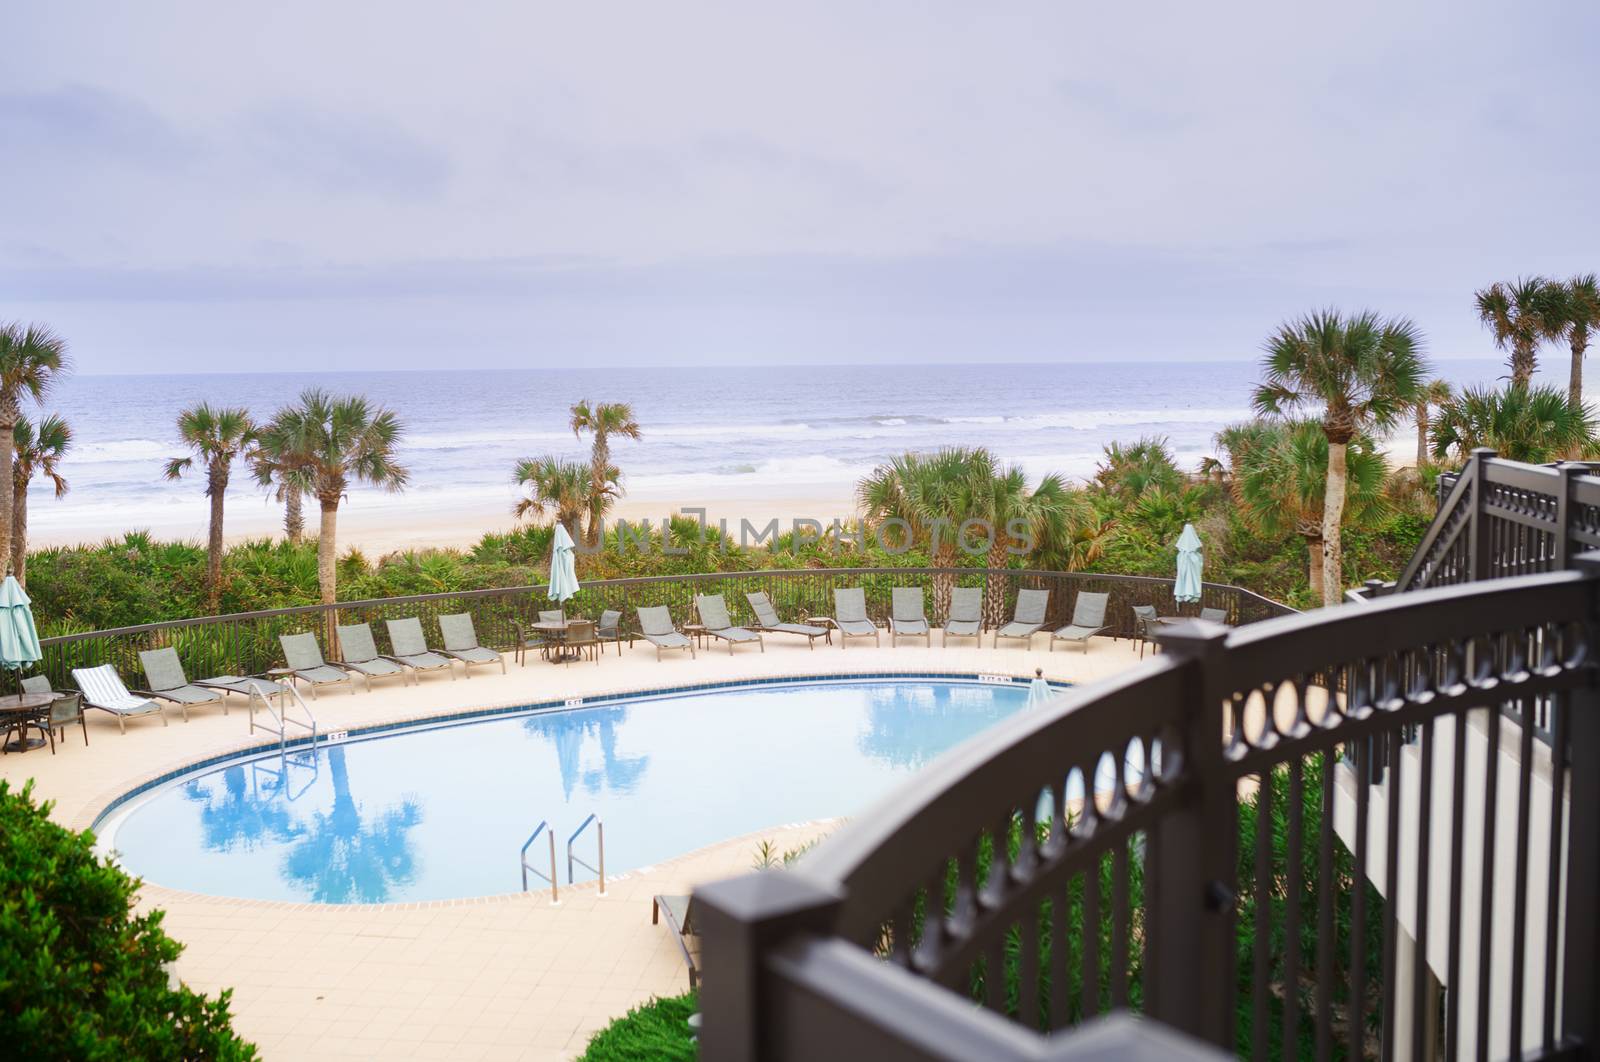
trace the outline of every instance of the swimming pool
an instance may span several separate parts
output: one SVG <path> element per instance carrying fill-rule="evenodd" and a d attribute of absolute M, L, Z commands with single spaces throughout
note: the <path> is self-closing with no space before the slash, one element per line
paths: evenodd
<path fill-rule="evenodd" d="M 518 850 L 538 821 L 548 820 L 558 841 L 562 885 L 566 883 L 565 840 L 593 812 L 605 823 L 607 871 L 613 876 L 737 836 L 786 823 L 851 815 L 939 754 L 1025 706 L 1027 686 L 956 679 L 893 679 L 783 683 L 626 698 L 577 708 L 506 714 L 364 735 L 315 749 L 241 757 L 161 783 L 112 809 L 95 828 L 126 869 L 153 883 L 195 892 L 258 899 L 337 904 L 422 901 L 505 893 L 520 889 Z M 542 836 L 528 858 L 541 869 L 549 863 L 547 842 Z M 574 849 L 593 863 L 592 834 Z"/>

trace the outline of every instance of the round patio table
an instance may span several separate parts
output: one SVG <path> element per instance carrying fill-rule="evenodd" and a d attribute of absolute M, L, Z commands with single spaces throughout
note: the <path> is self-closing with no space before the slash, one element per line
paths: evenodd
<path fill-rule="evenodd" d="M 563 645 L 568 625 L 567 621 L 546 621 L 542 620 L 529 624 L 530 629 L 549 636 L 549 641 L 541 648 L 542 655 L 552 663 L 562 663 L 566 658 L 566 653 Z"/>
<path fill-rule="evenodd" d="M 23 752 L 43 746 L 46 742 L 43 737 L 28 738 L 26 732 L 28 726 L 46 714 L 57 695 L 51 693 L 26 693 L 19 696 L 0 696 L 0 724 L 8 735 L 12 729 L 17 731 L 17 737 L 3 746 L 6 752 Z"/>

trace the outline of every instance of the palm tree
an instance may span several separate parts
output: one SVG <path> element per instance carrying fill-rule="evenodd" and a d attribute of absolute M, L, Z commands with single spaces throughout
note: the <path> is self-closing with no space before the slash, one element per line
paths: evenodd
<path fill-rule="evenodd" d="M 1429 462 L 1429 424 L 1431 408 L 1449 401 L 1453 394 L 1450 384 L 1443 379 L 1435 378 L 1427 383 L 1419 392 L 1414 407 L 1414 412 L 1417 431 L 1417 448 L 1416 467 L 1420 469 Z"/>
<path fill-rule="evenodd" d="M 1539 343 L 1561 336 L 1560 313 L 1555 286 L 1542 276 L 1520 277 L 1509 284 L 1497 282 L 1476 293 L 1476 304 L 1480 320 L 1492 330 L 1497 348 L 1510 352 L 1511 383 L 1528 386 L 1536 366 L 1536 353 Z"/>
<path fill-rule="evenodd" d="M 44 418 L 37 427 L 26 417 L 19 418 L 13 433 L 15 452 L 14 457 L 12 502 L 13 523 L 11 544 L 12 556 L 12 571 L 20 583 L 26 586 L 26 569 L 28 530 L 28 495 L 31 482 L 36 474 L 42 474 L 53 482 L 55 497 L 60 498 L 68 491 L 68 483 L 59 473 L 58 464 L 72 445 L 73 433 L 69 424 L 60 416 L 52 414 Z"/>
<path fill-rule="evenodd" d="M 42 401 L 53 385 L 70 367 L 65 341 L 43 325 L 14 323 L 0 323 L 0 466 L 1 482 L 13 480 L 15 453 L 15 429 L 22 416 L 21 404 L 24 394 L 36 402 Z M 9 569 L 13 556 L 12 536 L 15 517 L 13 492 L 0 490 L 0 568 Z"/>
<path fill-rule="evenodd" d="M 1113 441 L 1103 448 L 1103 458 L 1096 470 L 1094 482 L 1103 492 L 1128 501 L 1136 500 L 1144 491 L 1154 488 L 1179 489 L 1184 477 L 1174 458 L 1167 437 L 1145 436 L 1130 444 Z"/>
<path fill-rule="evenodd" d="M 584 430 L 593 434 L 588 503 L 588 523 L 585 539 L 586 546 L 594 547 L 599 544 L 603 519 L 621 492 L 620 473 L 610 460 L 610 437 L 614 435 L 635 440 L 641 438 L 641 430 L 629 403 L 592 403 L 585 398 L 571 407 L 570 426 L 575 436 L 580 438 Z"/>
<path fill-rule="evenodd" d="M 991 458 L 986 467 L 981 460 L 973 462 L 972 471 L 975 476 L 973 492 L 977 509 L 994 530 L 986 566 L 997 569 L 1006 568 L 1011 548 L 1031 542 L 1031 552 L 1048 551 L 1070 537 L 1071 528 L 1082 519 L 1088 506 L 1054 473 L 1044 476 L 1036 487 L 1029 489 L 1026 475 L 1020 466 L 999 467 Z M 1004 619 L 1006 584 L 1001 578 L 987 581 L 984 602 L 985 621 L 997 627 Z M 1026 534 L 1014 535 L 1016 529 L 1024 530 Z"/>
<path fill-rule="evenodd" d="M 284 526 L 286 538 L 291 545 L 299 545 L 304 535 L 303 492 L 296 477 L 291 473 L 305 462 L 293 450 L 293 441 L 277 416 L 258 430 L 254 445 L 247 456 L 257 483 L 273 492 L 274 499 L 284 504 Z"/>
<path fill-rule="evenodd" d="M 556 520 L 576 539 L 580 532 L 584 515 L 593 511 L 591 507 L 591 469 L 581 464 L 547 455 L 535 458 L 523 458 L 515 465 L 514 480 L 526 491 L 513 510 L 518 518 L 543 516 L 547 510 L 553 512 Z"/>
<path fill-rule="evenodd" d="M 1348 317 L 1330 309 L 1316 312 L 1282 326 L 1265 344 L 1264 379 L 1254 392 L 1254 404 L 1259 413 L 1283 417 L 1303 407 L 1321 408 L 1321 427 L 1329 442 L 1322 526 L 1323 572 L 1322 595 L 1325 606 L 1337 605 L 1342 595 L 1342 524 L 1347 491 L 1347 450 L 1356 436 L 1389 428 L 1416 403 L 1426 375 L 1421 333 L 1411 321 L 1402 318 L 1382 319 L 1370 310 Z"/>
<path fill-rule="evenodd" d="M 224 522 L 224 502 L 234 459 L 245 453 L 255 439 L 257 429 L 248 410 L 237 407 L 214 407 L 205 401 L 180 412 L 176 422 L 180 439 L 191 451 L 191 455 L 169 459 L 165 467 L 165 475 L 168 480 L 177 480 L 193 466 L 196 457 L 204 464 L 206 475 L 206 494 L 210 501 L 206 587 L 208 605 L 214 613 L 220 601 Z"/>
<path fill-rule="evenodd" d="M 1507 459 L 1535 463 L 1551 461 L 1569 453 L 1594 450 L 1595 424 L 1587 408 L 1557 388 L 1546 385 L 1530 388 L 1513 385 L 1502 392 L 1483 387 L 1469 388 L 1442 406 L 1435 419 L 1432 434 L 1434 456 L 1442 460 L 1452 456 L 1463 461 L 1475 447 L 1489 447 Z"/>
<path fill-rule="evenodd" d="M 1552 285 L 1557 291 L 1558 325 L 1570 344 L 1571 360 L 1569 383 L 1569 400 L 1575 406 L 1583 405 L 1583 361 L 1591 333 L 1600 329 L 1600 281 L 1594 273 L 1574 277 L 1565 283 Z"/>
<path fill-rule="evenodd" d="M 1236 495 L 1245 524 L 1263 535 L 1277 536 L 1293 533 L 1304 539 L 1308 550 L 1308 585 L 1317 593 L 1324 583 L 1322 516 L 1324 510 L 1329 442 L 1320 422 L 1298 421 L 1283 425 L 1267 424 L 1236 457 L 1230 456 L 1235 472 Z M 1368 436 L 1356 436 L 1347 450 L 1347 513 L 1360 520 L 1383 511 L 1387 464 Z"/>
<path fill-rule="evenodd" d="M 877 467 L 857 485 L 857 499 L 867 524 L 875 526 L 891 520 L 903 521 L 911 528 L 913 540 L 928 545 L 932 568 L 953 569 L 958 559 L 958 532 L 964 520 L 984 518 L 989 502 L 979 494 L 984 475 L 993 473 L 994 459 L 985 449 L 945 448 L 931 454 L 906 452 Z M 954 575 L 941 572 L 933 576 L 934 615 L 946 615 L 954 582 Z"/>
<path fill-rule="evenodd" d="M 334 396 L 314 387 L 302 393 L 299 405 L 280 411 L 275 420 L 284 452 L 289 455 L 292 466 L 284 473 L 287 483 L 318 500 L 321 511 L 318 544 L 318 574 L 323 604 L 336 602 L 337 513 L 352 481 L 363 482 L 392 492 L 404 489 L 410 473 L 396 461 L 395 449 L 404 429 L 394 412 L 373 405 L 363 396 Z"/>

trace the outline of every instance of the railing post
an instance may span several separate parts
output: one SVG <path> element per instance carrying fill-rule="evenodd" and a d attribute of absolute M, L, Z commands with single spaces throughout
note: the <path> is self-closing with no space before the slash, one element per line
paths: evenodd
<path fill-rule="evenodd" d="M 1487 461 L 1496 455 L 1493 449 L 1480 447 L 1472 449 L 1467 467 L 1463 471 L 1463 475 L 1470 475 L 1471 506 L 1472 510 L 1469 519 L 1469 553 L 1471 560 L 1471 579 L 1476 582 L 1489 578 L 1490 566 L 1490 544 L 1484 517 L 1488 482 Z"/>
<path fill-rule="evenodd" d="M 1557 467 L 1560 477 L 1556 498 L 1556 510 L 1555 514 L 1556 532 L 1553 544 L 1552 570 L 1562 570 L 1567 568 L 1572 559 L 1569 544 L 1571 520 L 1571 504 L 1573 489 L 1573 479 L 1587 471 L 1586 466 L 1575 462 L 1563 461 Z"/>
<path fill-rule="evenodd" d="M 1224 762 L 1223 656 L 1228 629 L 1212 623 L 1191 621 L 1162 630 L 1157 637 L 1163 648 L 1184 665 L 1185 677 L 1178 724 L 1182 742 L 1181 803 L 1154 831 L 1152 854 L 1156 868 L 1150 876 L 1155 893 L 1148 912 L 1152 953 L 1145 965 L 1149 1015 L 1218 1046 L 1231 1048 L 1234 1041 L 1233 985 L 1236 979 L 1233 950 L 1237 833 L 1236 791 Z"/>
<path fill-rule="evenodd" d="M 733 1062 L 765 1057 L 764 1037 L 778 1030 L 768 1020 L 773 1008 L 769 997 L 770 979 L 764 961 L 767 953 L 797 931 L 827 932 L 832 926 L 842 898 L 835 892 L 789 871 L 773 870 L 715 882 L 693 891 L 694 920 L 701 936 L 703 976 L 699 999 L 702 1021 L 698 1056 L 707 1062 Z"/>
<path fill-rule="evenodd" d="M 1591 1056 L 1600 1045 L 1600 979 L 1597 975 L 1595 956 L 1600 953 L 1600 770 L 1576 769 L 1569 772 L 1569 818 L 1564 917 L 1565 938 L 1561 1004 L 1561 1036 L 1564 1044 L 1579 1046 Z M 1589 766 L 1600 760 L 1600 688 L 1592 681 L 1566 694 L 1567 763 Z M 1573 559 L 1573 566 L 1589 575 L 1594 591 L 1591 599 L 1589 621 L 1583 629 L 1589 661 L 1594 661 L 1600 646 L 1596 633 L 1600 620 L 1600 552 L 1590 551 Z"/>

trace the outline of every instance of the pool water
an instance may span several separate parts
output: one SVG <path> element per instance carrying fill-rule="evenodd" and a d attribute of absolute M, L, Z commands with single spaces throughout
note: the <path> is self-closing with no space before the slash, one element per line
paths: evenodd
<path fill-rule="evenodd" d="M 560 881 L 567 883 L 566 841 L 591 812 L 604 821 L 608 875 L 653 864 L 715 842 L 786 823 L 854 814 L 939 754 L 1025 706 L 1026 686 L 954 680 L 882 680 L 770 685 L 634 698 L 584 708 L 491 716 L 463 723 L 386 732 L 309 750 L 243 758 L 164 783 L 109 813 L 98 830 L 125 868 L 153 883 L 206 894 L 330 904 L 423 901 L 511 892 L 522 887 L 518 851 L 536 824 L 547 819 L 556 834 Z M 530 864 L 548 869 L 549 843 L 542 835 L 529 853 Z M 595 862 L 593 829 L 573 847 L 580 858 Z"/>

